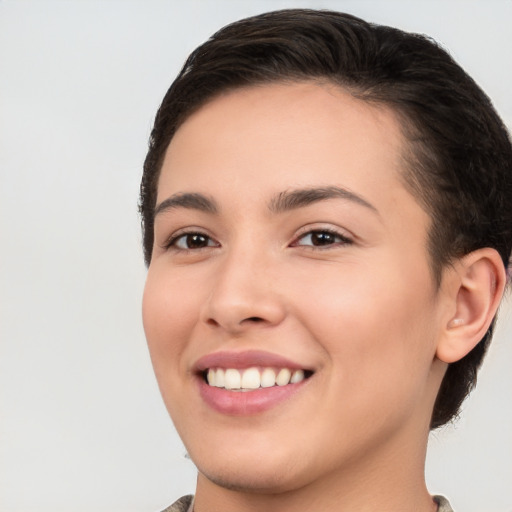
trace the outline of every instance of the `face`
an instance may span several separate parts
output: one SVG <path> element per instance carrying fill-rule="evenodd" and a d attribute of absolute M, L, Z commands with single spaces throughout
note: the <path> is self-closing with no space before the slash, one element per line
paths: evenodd
<path fill-rule="evenodd" d="M 367 471 L 380 460 L 399 462 L 415 456 L 428 430 L 429 417 L 439 382 L 434 375 L 433 362 L 442 314 L 442 303 L 430 271 L 426 245 L 429 217 L 401 184 L 403 140 L 397 118 L 388 110 L 368 105 L 334 86 L 300 82 L 292 85 L 269 85 L 238 90 L 217 98 L 193 114 L 178 130 L 166 153 L 158 188 L 154 249 L 143 300 L 144 325 L 154 368 L 165 404 L 186 447 L 204 479 L 229 487 L 261 491 L 289 490 L 345 472 Z"/>

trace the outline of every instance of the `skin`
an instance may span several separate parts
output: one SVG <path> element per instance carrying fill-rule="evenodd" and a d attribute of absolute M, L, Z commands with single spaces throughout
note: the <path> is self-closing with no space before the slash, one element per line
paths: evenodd
<path fill-rule="evenodd" d="M 161 209 L 155 220 L 155 243 L 144 295 L 143 320 L 154 368 L 165 404 L 199 473 L 194 511 L 294 510 L 429 511 L 437 509 L 424 484 L 424 462 L 431 410 L 447 364 L 435 356 L 450 319 L 457 314 L 453 282 L 457 281 L 457 267 L 445 271 L 440 288 L 433 281 L 426 246 L 430 218 L 402 184 L 404 142 L 397 119 L 387 108 L 371 106 L 328 84 L 301 83 L 268 85 L 237 90 L 216 98 L 189 117 L 176 133 L 166 153 L 159 184 L 157 205 L 178 194 L 199 193 L 216 203 L 217 214 L 185 205 Z M 222 414 L 208 406 L 199 395 L 193 367 L 198 358 L 220 351 L 238 352 L 256 349 L 286 357 L 315 372 L 296 394 L 276 407 L 251 416 Z M 368 205 L 349 197 L 333 197 L 277 212 L 268 207 L 280 194 L 295 190 L 336 186 L 356 195 Z M 204 247 L 191 245 L 183 233 L 201 233 Z M 334 232 L 323 239 L 323 245 L 313 245 L 311 233 Z"/>

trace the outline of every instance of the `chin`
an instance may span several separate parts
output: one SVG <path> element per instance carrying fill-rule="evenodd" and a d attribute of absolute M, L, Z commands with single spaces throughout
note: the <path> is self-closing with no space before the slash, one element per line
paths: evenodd
<path fill-rule="evenodd" d="M 301 468 L 297 466 L 297 461 L 290 457 L 288 461 L 281 458 L 274 453 L 271 457 L 272 451 L 267 451 L 258 456 L 257 452 L 253 452 L 252 457 L 241 456 L 235 452 L 230 457 L 225 453 L 218 453 L 214 456 L 202 456 L 196 457 L 191 453 L 191 458 L 201 475 L 211 482 L 223 488 L 235 491 L 242 491 L 252 493 L 270 494 L 289 491 L 300 486 L 300 479 Z"/>
<path fill-rule="evenodd" d="M 278 469 L 270 471 L 258 468 L 253 465 L 249 468 L 208 468 L 206 471 L 198 466 L 198 471 L 208 480 L 218 486 L 233 491 L 258 494 L 269 494 L 280 493 L 292 490 L 296 487 L 292 484 L 293 478 L 287 473 L 282 472 Z"/>

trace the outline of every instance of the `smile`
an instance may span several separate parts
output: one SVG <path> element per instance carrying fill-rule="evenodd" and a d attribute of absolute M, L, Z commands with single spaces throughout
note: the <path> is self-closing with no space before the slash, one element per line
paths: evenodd
<path fill-rule="evenodd" d="M 196 375 L 196 381 L 200 397 L 208 407 L 223 415 L 242 416 L 260 414 L 292 399 L 306 387 L 316 370 L 304 367 L 301 363 L 276 354 L 251 350 L 242 352 L 223 351 L 209 354 L 200 358 L 193 366 L 192 373 Z"/>
<path fill-rule="evenodd" d="M 262 368 L 258 367 L 252 367 L 242 370 L 231 368 L 209 368 L 206 373 L 206 380 L 209 386 L 220 388 L 233 391 L 253 391 L 262 388 L 268 388 L 276 386 L 284 386 L 301 382 L 309 375 L 303 369 L 292 370 L 288 368 L 282 368 L 278 369 L 271 367 Z"/>

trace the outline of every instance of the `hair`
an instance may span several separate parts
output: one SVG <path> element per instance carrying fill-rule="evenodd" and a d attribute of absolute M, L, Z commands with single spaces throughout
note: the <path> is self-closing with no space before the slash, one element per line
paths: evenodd
<path fill-rule="evenodd" d="M 154 232 L 154 212 L 160 171 L 166 150 L 173 136 L 185 120 L 207 102 L 232 89 L 277 82 L 320 81 L 336 84 L 360 100 L 389 107 L 400 119 L 405 142 L 403 183 L 432 218 L 427 241 L 433 278 L 439 286 L 443 268 L 457 258 L 483 247 L 496 248 L 508 269 L 512 240 L 512 145 L 506 129 L 486 95 L 445 50 L 428 37 L 366 22 L 351 15 L 330 11 L 292 9 L 267 13 L 242 20 L 222 28 L 190 55 L 166 94 L 156 116 L 144 165 L 139 206 L 142 217 L 144 254 L 147 266 L 151 260 Z M 477 372 L 492 337 L 494 322 L 478 345 L 462 359 L 449 365 L 438 394 L 431 419 L 431 429 L 436 428 L 450 421 L 458 414 L 462 402 L 475 385 Z"/>

